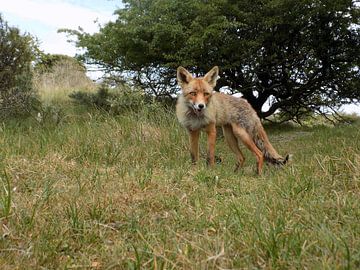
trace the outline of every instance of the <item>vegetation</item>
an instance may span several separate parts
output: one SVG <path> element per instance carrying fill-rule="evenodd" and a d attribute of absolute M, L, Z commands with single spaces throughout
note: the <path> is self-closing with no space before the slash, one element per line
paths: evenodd
<path fill-rule="evenodd" d="M 359 221 L 360 167 L 359 118 L 353 125 L 300 127 L 285 125 L 267 127 L 271 140 L 280 153 L 294 153 L 294 162 L 283 168 L 266 167 L 262 176 L 255 175 L 254 159 L 250 152 L 245 150 L 247 161 L 240 173 L 233 173 L 234 159 L 221 137 L 218 141 L 217 152 L 224 161 L 211 171 L 205 165 L 205 156 L 196 168 L 191 165 L 188 153 L 188 138 L 185 130 L 178 124 L 173 110 L 166 111 L 156 102 L 150 103 L 138 96 L 134 99 L 139 106 L 125 107 L 120 102 L 121 114 L 105 110 L 106 106 L 94 106 L 93 100 L 111 101 L 118 96 L 103 90 L 106 94 L 89 94 L 90 102 L 66 102 L 55 95 L 47 110 L 36 117 L 21 121 L 10 119 L 3 122 L 0 129 L 0 162 L 0 269 L 67 269 L 78 268 L 101 269 L 154 269 L 305 268 L 311 269 L 328 268 L 358 268 L 360 264 L 360 232 Z M 204 136 L 201 152 L 205 153 Z M 61 104 L 61 114 L 55 106 Z"/>
<path fill-rule="evenodd" d="M 39 51 L 37 55 L 37 60 L 34 67 L 36 72 L 39 73 L 46 73 L 44 72 L 53 73 L 57 73 L 53 70 L 59 65 L 68 65 L 69 69 L 74 68 L 72 70 L 78 71 L 82 71 L 84 73 L 86 72 L 86 68 L 83 63 L 72 57 L 66 55 L 58 54 L 49 54 Z"/>
<path fill-rule="evenodd" d="M 91 34 L 80 31 L 66 30 L 77 38 L 76 45 L 84 49 L 85 53 L 81 57 L 85 62 L 99 65 L 112 74 L 121 75 L 156 96 L 170 95 L 176 91 L 175 70 L 177 66 L 184 65 L 197 74 L 203 74 L 216 64 L 222 69 L 218 87 L 225 87 L 232 92 L 241 92 L 263 118 L 271 115 L 278 110 L 282 111 L 284 118 L 296 119 L 314 112 L 323 112 L 328 108 L 335 108 L 342 104 L 359 101 L 359 58 L 360 54 L 359 33 L 359 8 L 353 0 L 300 1 L 284 0 L 268 0 L 264 1 L 244 0 L 240 1 L 216 0 L 203 1 L 185 0 L 166 1 L 162 0 L 127 0 L 125 7 L 116 12 L 118 19 L 105 25 L 99 33 Z M 263 106 L 269 99 L 273 103 L 267 111 L 262 111 Z"/>
<path fill-rule="evenodd" d="M 0 252 L 0 269 L 279 269 L 356 269 L 360 267 L 360 179 L 360 118 L 352 117 L 352 124 L 329 126 L 312 121 L 303 126 L 288 124 L 266 126 L 271 142 L 281 154 L 293 153 L 293 162 L 282 168 L 267 166 L 261 176 L 256 176 L 254 156 L 245 149 L 246 165 L 237 173 L 233 172 L 235 159 L 219 134 L 216 151 L 223 161 L 212 170 L 205 166 L 206 143 L 204 135 L 201 146 L 202 162 L 192 167 L 188 151 L 188 135 L 176 120 L 174 106 L 167 107 L 130 86 L 107 87 L 103 86 L 99 89 L 86 77 L 82 66 L 72 59 L 60 56 L 43 55 L 36 51 L 35 80 L 24 88 L 16 82 L 29 82 L 32 75 L 29 65 L 15 65 L 12 78 L 6 68 L 0 70 L 0 80 L 8 79 L 16 94 L 37 92 L 42 103 L 36 114 L 21 118 L 4 117 L 0 123 Z M 189 33 L 198 25 L 214 25 L 222 17 L 214 13 L 205 24 L 197 12 L 219 12 L 215 8 L 228 4 L 230 14 L 239 4 L 235 1 L 206 1 L 210 4 L 202 9 L 204 1 L 155 1 L 158 5 L 159 21 L 164 21 L 164 9 L 176 5 L 178 13 L 166 9 L 174 20 L 189 18 L 188 27 L 178 32 Z M 8 34 L 21 44 L 27 58 L 30 38 L 19 34 L 17 29 L 9 27 L 0 20 L 0 52 L 18 53 L 22 60 L 21 50 L 13 50 L 6 41 L 1 43 Z M 139 71 L 137 79 L 160 79 L 154 71 L 169 73 L 175 66 L 176 60 L 163 56 L 155 66 L 144 66 Z M 137 17 L 139 23 L 154 13 L 152 1 L 129 1 L 126 9 L 118 12 L 124 23 L 131 22 L 122 17 L 138 10 L 152 11 Z M 93 37 L 81 32 L 79 43 L 105 37 L 103 32 L 112 29 L 109 24 Z M 240 69 L 247 81 L 256 68 L 237 59 L 235 50 L 234 62 L 243 68 L 248 67 L 254 70 Z M 135 50 L 146 51 L 148 43 L 139 41 L 131 35 L 134 29 L 130 28 L 129 39 Z M 158 36 L 164 45 L 175 23 L 163 28 L 164 36 Z M 2 87 L 0 102 L 4 101 L 8 88 Z M 247 9 L 248 13 L 265 12 L 265 9 Z M 119 62 L 129 64 L 126 57 L 133 57 L 130 52 Z M 193 71 L 201 73 L 208 66 L 204 65 Z M 356 77 L 349 76 L 349 84 L 356 84 Z M 286 1 L 279 0 L 267 3 L 282 5 Z M 240 50 L 253 48 L 245 42 Z M 346 1 L 336 1 L 333 6 L 341 6 Z M 220 42 L 209 34 L 208 40 Z M 198 52 L 211 53 L 202 47 Z M 84 55 L 88 58 L 94 46 Z M 150 31 L 153 27 L 145 27 L 142 31 Z M 128 68 L 114 71 L 135 71 Z M 188 49 L 190 40 L 182 45 Z M 136 47 L 138 41 L 146 47 Z M 16 73 L 21 66 L 24 73 Z M 323 9 L 331 4 L 324 2 Z M 177 44 L 169 44 L 169 50 Z M 224 70 L 230 67 L 223 63 Z M 183 62 L 190 66 L 194 62 Z"/>
<path fill-rule="evenodd" d="M 68 95 L 76 91 L 82 91 L 85 93 L 90 93 L 95 92 L 96 86 L 86 75 L 86 68 L 74 58 L 62 55 L 57 55 L 39 54 L 40 56 L 37 60 L 35 67 L 34 86 L 40 96 L 42 101 L 45 105 L 49 105 L 51 103 L 58 103 L 61 101 L 68 101 Z"/>
<path fill-rule="evenodd" d="M 35 101 L 35 92 L 32 86 L 32 69 L 31 64 L 35 57 L 36 46 L 33 38 L 27 34 L 21 34 L 19 29 L 14 27 L 9 27 L 6 21 L 3 20 L 0 13 L 0 120 L 9 116 L 28 114 L 32 107 Z"/>
<path fill-rule="evenodd" d="M 94 108 L 103 110 L 107 112 L 112 115 L 116 115 L 121 114 L 128 111 L 139 112 L 143 110 L 145 106 L 145 101 L 151 101 L 146 99 L 142 91 L 132 89 L 124 85 L 116 87 L 111 89 L 106 85 L 102 85 L 97 92 L 92 93 L 88 93 L 80 91 L 71 93 L 69 96 L 80 104 L 86 105 Z M 148 104 L 147 107 L 151 107 Z"/>

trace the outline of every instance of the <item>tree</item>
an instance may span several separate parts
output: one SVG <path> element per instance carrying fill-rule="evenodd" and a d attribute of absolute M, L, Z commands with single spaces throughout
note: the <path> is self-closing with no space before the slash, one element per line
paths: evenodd
<path fill-rule="evenodd" d="M 32 62 L 34 59 L 34 54 L 33 54 L 35 46 L 34 39 L 28 35 L 22 35 L 18 29 L 14 27 L 9 27 L 7 23 L 2 18 L 0 13 L 0 119 L 9 115 L 22 114 L 28 112 L 34 99 L 34 91 L 32 85 Z"/>
<path fill-rule="evenodd" d="M 79 30 L 64 30 L 77 37 L 76 45 L 86 51 L 81 56 L 87 63 L 99 65 L 109 74 L 120 74 L 132 82 L 142 86 L 156 95 L 171 95 L 176 91 L 175 70 L 177 66 L 182 65 L 198 75 L 203 74 L 215 65 L 220 65 L 221 71 L 218 88 L 224 87 L 232 93 L 241 92 L 262 118 L 268 117 L 279 109 L 286 117 L 293 118 L 311 112 L 321 112 L 324 107 L 333 108 L 346 103 L 356 102 L 360 100 L 360 82 L 359 61 L 360 57 L 359 20 L 359 9 L 353 0 L 261 0 L 126 0 L 124 8 L 116 11 L 117 20 L 102 27 L 99 32 L 92 35 Z M 271 99 L 271 107 L 266 111 L 262 111 L 263 104 Z"/>

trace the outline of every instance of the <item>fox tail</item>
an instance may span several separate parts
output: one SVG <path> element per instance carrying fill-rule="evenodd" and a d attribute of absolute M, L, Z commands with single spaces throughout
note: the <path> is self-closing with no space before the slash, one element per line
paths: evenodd
<path fill-rule="evenodd" d="M 264 158 L 266 162 L 276 165 L 284 165 L 290 161 L 291 160 L 291 156 L 292 155 L 288 154 L 284 157 L 283 157 L 277 153 L 277 152 L 271 144 L 265 131 L 263 127 L 258 125 L 257 132 L 254 132 L 253 137 L 254 142 L 257 147 L 261 150 L 264 155 Z"/>

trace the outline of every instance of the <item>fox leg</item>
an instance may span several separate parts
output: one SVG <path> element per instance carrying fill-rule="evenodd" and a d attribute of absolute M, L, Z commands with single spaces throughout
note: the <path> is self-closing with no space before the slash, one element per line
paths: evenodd
<path fill-rule="evenodd" d="M 235 172 L 240 168 L 238 167 L 242 167 L 245 160 L 245 159 L 239 147 L 237 138 L 236 137 L 233 132 L 232 127 L 229 125 L 225 125 L 223 126 L 222 127 L 224 136 L 227 143 L 229 147 L 237 157 L 237 161 L 236 166 L 234 172 Z"/>
<path fill-rule="evenodd" d="M 264 158 L 263 154 L 255 144 L 253 140 L 250 135 L 246 132 L 247 131 L 239 126 L 240 125 L 235 124 L 231 124 L 233 131 L 235 136 L 240 139 L 251 152 L 256 156 L 257 162 L 257 172 L 259 175 L 262 173 L 263 161 L 264 163 Z"/>
<path fill-rule="evenodd" d="M 195 164 L 199 159 L 199 140 L 200 130 L 189 130 L 190 136 L 190 145 L 191 149 L 190 150 L 192 163 Z"/>
<path fill-rule="evenodd" d="M 213 167 L 215 163 L 215 152 L 216 134 L 216 128 L 215 123 L 210 123 L 205 129 L 207 133 L 208 141 L 208 159 L 207 157 L 208 165 L 212 167 Z"/>

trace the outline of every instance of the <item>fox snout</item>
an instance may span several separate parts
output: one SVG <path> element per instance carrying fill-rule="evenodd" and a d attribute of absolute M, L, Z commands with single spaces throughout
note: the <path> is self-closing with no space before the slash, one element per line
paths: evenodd
<path fill-rule="evenodd" d="M 200 112 L 201 111 L 205 109 L 206 108 L 206 104 L 204 103 L 195 103 L 194 106 L 195 109 Z"/>

